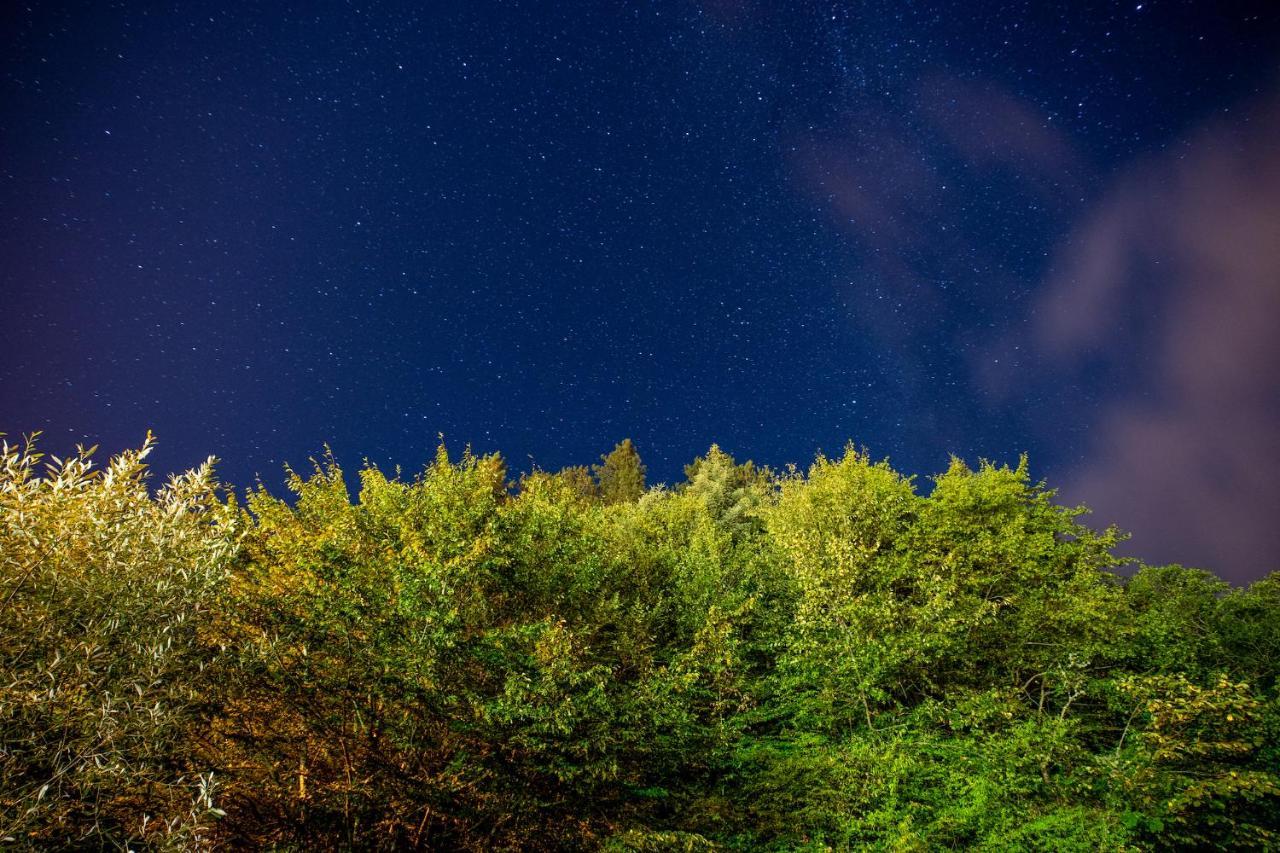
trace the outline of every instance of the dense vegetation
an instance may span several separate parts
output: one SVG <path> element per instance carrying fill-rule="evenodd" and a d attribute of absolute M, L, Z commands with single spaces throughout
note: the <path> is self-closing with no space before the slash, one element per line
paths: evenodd
<path fill-rule="evenodd" d="M 1094 531 L 1019 467 L 952 465 L 925 489 L 857 450 L 780 473 L 737 462 L 716 448 L 690 465 L 680 486 L 646 489 L 644 466 L 628 441 L 593 467 L 527 474 L 513 484 L 500 457 L 438 454 L 412 481 L 366 466 L 354 484 L 328 456 L 306 474 L 288 473 L 289 500 L 256 488 L 242 502 L 220 490 L 209 465 L 149 491 L 144 468 L 149 444 L 95 471 L 86 452 L 46 463 L 30 444 L 3 447 L 0 477 L 0 831 L 4 846 L 678 850 L 985 847 L 1003 849 L 1267 848 L 1280 843 L 1280 575 L 1234 590 L 1203 570 L 1139 566 L 1127 581 L 1116 571 L 1117 530 Z"/>

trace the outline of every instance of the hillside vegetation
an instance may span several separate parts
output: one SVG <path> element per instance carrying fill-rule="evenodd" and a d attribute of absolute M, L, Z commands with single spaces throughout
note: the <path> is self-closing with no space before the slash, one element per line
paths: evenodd
<path fill-rule="evenodd" d="M 0 840 L 5 848 L 820 850 L 1269 848 L 1280 844 L 1280 574 L 1236 590 L 1201 570 L 1166 565 L 1117 574 L 1119 531 L 1093 529 L 1020 466 L 953 464 L 929 483 L 914 482 L 853 448 L 802 470 L 763 470 L 712 447 L 674 488 L 646 487 L 644 465 L 628 441 L 593 467 L 527 474 L 512 483 L 502 458 L 445 451 L 411 480 L 366 467 L 352 478 L 329 457 L 287 478 L 286 498 L 260 487 L 239 499 L 220 490 L 210 464 L 151 489 L 145 475 L 149 442 L 97 469 L 87 453 L 43 460 L 32 444 L 5 445 L 0 460 Z"/>

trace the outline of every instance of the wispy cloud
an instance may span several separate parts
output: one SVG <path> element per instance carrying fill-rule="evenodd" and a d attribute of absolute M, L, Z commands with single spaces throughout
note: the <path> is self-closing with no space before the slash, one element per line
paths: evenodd
<path fill-rule="evenodd" d="M 1089 462 L 1064 473 L 1066 495 L 1089 502 L 1099 516 L 1134 531 L 1134 551 L 1149 559 L 1197 562 L 1233 578 L 1255 576 L 1280 564 L 1280 404 L 1280 123 L 1280 95 L 1199 128 L 1160 155 L 1122 172 L 1059 250 L 1053 272 L 1044 285 L 1029 323 L 1031 336 L 1053 369 L 1066 374 L 1101 361 L 1132 390 L 1106 401 L 1093 430 Z"/>
<path fill-rule="evenodd" d="M 962 157 L 973 167 L 985 169 L 1005 168 L 1033 186 L 1042 195 L 1052 199 L 1078 190 L 1087 167 L 1065 133 L 1058 128 L 1043 111 L 994 82 L 941 76 L 925 79 L 919 88 L 919 108 Z"/>

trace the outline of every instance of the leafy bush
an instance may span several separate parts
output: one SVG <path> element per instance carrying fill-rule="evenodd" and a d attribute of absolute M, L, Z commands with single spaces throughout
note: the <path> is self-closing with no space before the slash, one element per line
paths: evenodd
<path fill-rule="evenodd" d="M 40 847 L 56 843 L 124 845 L 135 840 L 174 846 L 196 845 L 220 811 L 215 805 L 216 778 L 196 760 L 199 723 L 208 697 L 207 670 L 218 654 L 206 636 L 222 593 L 235 540 L 234 514 L 215 494 L 211 463 L 172 479 L 152 497 L 147 491 L 144 460 L 153 447 L 150 437 L 139 451 L 120 454 L 101 472 L 93 469 L 88 450 L 41 467 L 41 457 L 31 444 L 0 448 L 0 726 L 0 839 Z"/>

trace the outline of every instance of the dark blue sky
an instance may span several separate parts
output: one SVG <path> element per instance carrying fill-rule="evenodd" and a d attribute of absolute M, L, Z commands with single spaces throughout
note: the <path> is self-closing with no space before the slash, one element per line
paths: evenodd
<path fill-rule="evenodd" d="M 503 451 L 516 469 L 592 462 L 624 435 L 635 439 L 655 481 L 670 481 L 712 442 L 765 464 L 802 463 L 851 439 L 913 474 L 944 470 L 948 453 L 1007 461 L 1029 451 L 1035 473 L 1134 532 L 1138 555 L 1202 565 L 1241 581 L 1278 567 L 1280 488 L 1260 474 L 1280 464 L 1280 346 L 1271 343 L 1280 300 L 1280 6 L 1224 3 L 479 3 L 438 4 L 16 4 L 0 14 L 0 430 L 44 430 L 51 453 L 85 441 L 115 452 L 154 430 L 163 442 L 154 464 L 167 472 L 216 453 L 229 482 L 278 484 L 282 461 L 302 462 L 328 441 L 342 461 L 420 466 L 443 432 L 451 445 Z"/>

